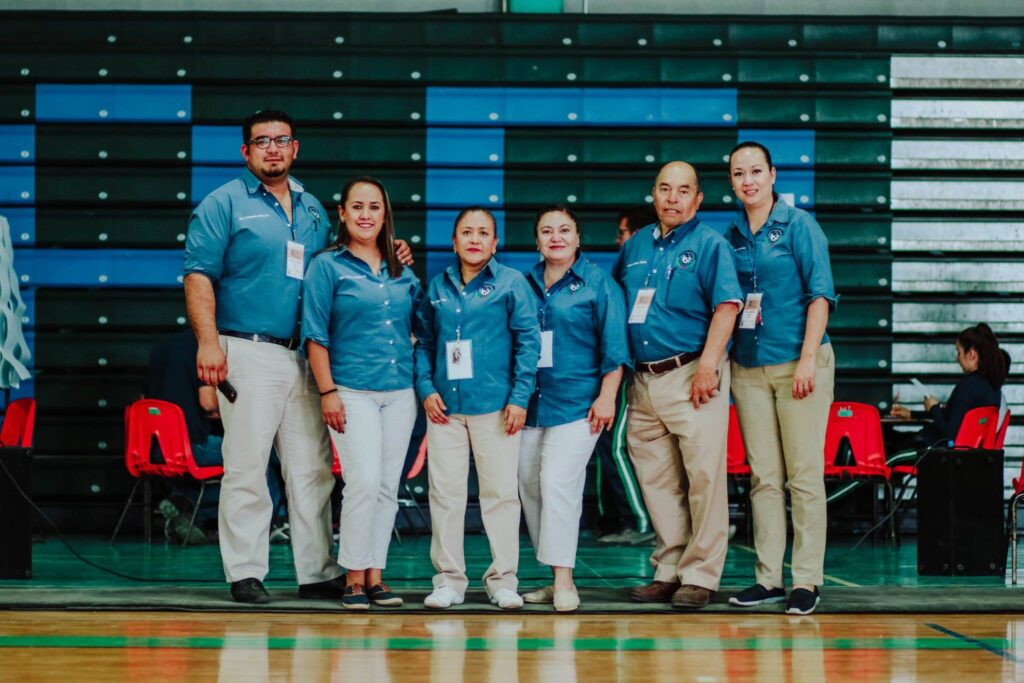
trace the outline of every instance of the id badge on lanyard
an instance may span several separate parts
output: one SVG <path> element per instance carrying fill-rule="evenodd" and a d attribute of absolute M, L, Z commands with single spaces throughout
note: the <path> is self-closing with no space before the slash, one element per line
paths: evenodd
<path fill-rule="evenodd" d="M 629 324 L 643 324 L 646 320 L 648 313 L 653 301 L 656 290 L 655 288 L 643 288 L 638 291 L 632 307 L 628 321 Z"/>
<path fill-rule="evenodd" d="M 541 330 L 541 348 L 537 366 L 539 368 L 549 368 L 553 367 L 553 330 Z"/>
<path fill-rule="evenodd" d="M 457 339 L 459 340 L 446 342 L 446 353 L 447 375 L 449 380 L 473 379 L 472 341 L 467 339 Z"/>
<path fill-rule="evenodd" d="M 289 240 L 286 249 L 286 276 L 294 279 L 303 280 L 304 272 L 304 244 Z"/>
<path fill-rule="evenodd" d="M 742 311 L 740 316 L 739 329 L 748 330 L 755 329 L 758 324 L 762 322 L 761 309 L 761 305 L 763 296 L 763 292 L 754 292 L 747 294 Z"/>

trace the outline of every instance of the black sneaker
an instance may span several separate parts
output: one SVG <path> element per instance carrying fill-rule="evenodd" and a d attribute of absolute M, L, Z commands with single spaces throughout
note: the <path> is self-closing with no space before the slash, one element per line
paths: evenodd
<path fill-rule="evenodd" d="M 298 592 L 299 598 L 304 599 L 337 600 L 343 596 L 345 589 L 345 577 L 342 575 L 329 580 L 308 584 L 299 585 Z"/>
<path fill-rule="evenodd" d="M 820 594 L 816 587 L 813 592 L 802 588 L 797 588 L 792 590 L 787 601 L 786 613 L 796 615 L 808 615 L 814 612 L 820 601 Z"/>
<path fill-rule="evenodd" d="M 755 584 L 729 599 L 729 604 L 734 606 L 745 607 L 784 602 L 786 598 L 785 590 L 781 588 L 773 588 L 769 589 L 759 584 Z"/>
<path fill-rule="evenodd" d="M 369 610 L 370 600 L 363 590 L 362 584 L 353 584 L 345 587 L 341 602 L 342 607 L 349 610 Z"/>
<path fill-rule="evenodd" d="M 402 598 L 391 591 L 387 584 L 382 582 L 368 589 L 367 594 L 368 598 L 373 604 L 378 606 L 395 607 L 402 606 L 403 602 Z"/>
<path fill-rule="evenodd" d="M 260 580 L 253 578 L 248 578 L 231 583 L 231 593 L 232 597 L 236 602 L 250 604 L 266 604 L 270 602 L 270 597 L 263 584 Z"/>

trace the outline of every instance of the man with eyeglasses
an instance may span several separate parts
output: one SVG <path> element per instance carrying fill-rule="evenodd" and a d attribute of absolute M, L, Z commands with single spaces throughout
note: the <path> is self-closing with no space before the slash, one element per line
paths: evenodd
<path fill-rule="evenodd" d="M 313 255 L 329 244 L 331 228 L 324 206 L 288 174 L 299 150 L 291 118 L 285 112 L 266 110 L 248 116 L 243 123 L 241 152 L 247 167 L 241 176 L 208 194 L 191 215 L 185 253 L 185 294 L 188 314 L 199 345 L 196 362 L 200 380 L 221 390 L 220 410 L 225 431 L 219 519 L 220 548 L 225 573 L 235 602 L 269 603 L 269 596 L 262 582 L 269 570 L 269 533 L 273 509 L 265 477 L 271 446 L 276 446 L 286 483 L 295 567 L 301 598 L 340 599 L 344 586 L 340 569 L 331 556 L 331 452 L 315 383 L 305 358 L 297 352 L 301 289 L 304 272 Z"/>

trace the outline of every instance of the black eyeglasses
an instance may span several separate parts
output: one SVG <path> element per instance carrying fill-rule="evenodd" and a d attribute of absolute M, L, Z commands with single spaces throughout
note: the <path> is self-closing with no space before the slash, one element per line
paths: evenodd
<path fill-rule="evenodd" d="M 284 148 L 291 144 L 295 139 L 291 136 L 284 135 L 273 138 L 266 136 L 260 136 L 249 141 L 249 144 L 257 147 L 260 149 L 268 149 L 272 141 L 278 148 Z"/>

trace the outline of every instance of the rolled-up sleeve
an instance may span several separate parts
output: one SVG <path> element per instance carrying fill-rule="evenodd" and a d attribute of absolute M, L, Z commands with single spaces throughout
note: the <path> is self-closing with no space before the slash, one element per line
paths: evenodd
<path fill-rule="evenodd" d="M 435 311 L 431 301 L 435 294 L 433 285 L 421 297 L 416 307 L 413 320 L 413 332 L 417 340 L 414 350 L 414 381 L 417 393 L 421 401 L 433 394 L 438 392 L 434 384 L 435 358 L 437 344 L 435 326 Z"/>
<path fill-rule="evenodd" d="M 208 196 L 194 209 L 189 221 L 184 258 L 184 274 L 200 273 L 206 276 L 213 282 L 217 282 L 223 273 L 224 259 L 230 238 L 231 211 L 227 201 L 216 196 Z"/>
<path fill-rule="evenodd" d="M 701 266 L 699 273 L 702 285 L 707 297 L 707 302 L 712 312 L 720 303 L 733 302 L 742 307 L 743 293 L 739 283 L 731 248 L 723 237 L 709 242 Z"/>
<path fill-rule="evenodd" d="M 301 332 L 301 348 L 305 348 L 307 339 L 329 349 L 330 343 L 330 324 L 334 293 L 334 289 L 337 279 L 329 261 L 333 257 L 327 253 L 313 259 L 303 281 Z"/>
<path fill-rule="evenodd" d="M 804 288 L 806 305 L 819 298 L 825 298 L 829 303 L 830 311 L 834 311 L 838 303 L 838 297 L 835 291 L 826 236 L 816 221 L 809 217 L 807 221 L 802 223 L 793 235 L 792 248 L 794 256 Z"/>
<path fill-rule="evenodd" d="M 625 299 L 621 289 L 614 281 L 602 277 L 602 287 L 597 302 L 596 321 L 600 336 L 600 372 L 602 376 L 630 363 L 626 325 Z"/>
<path fill-rule="evenodd" d="M 525 278 L 519 275 L 512 284 L 506 301 L 510 330 L 513 336 L 514 375 L 509 403 L 526 409 L 535 386 L 537 367 L 541 347 L 537 304 Z"/>

